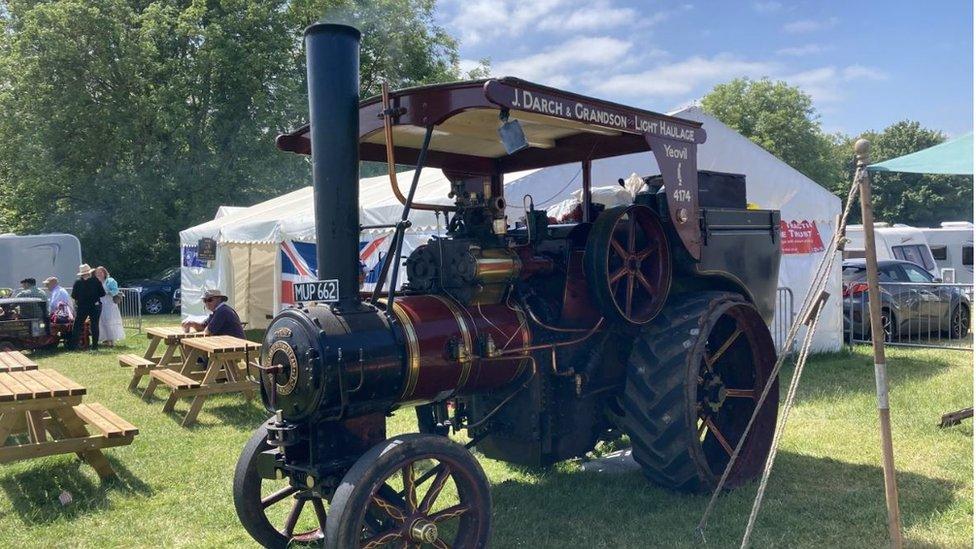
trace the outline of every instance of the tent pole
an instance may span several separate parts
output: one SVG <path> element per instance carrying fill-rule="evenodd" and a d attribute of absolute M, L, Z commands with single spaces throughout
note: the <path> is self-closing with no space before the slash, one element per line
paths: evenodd
<path fill-rule="evenodd" d="M 881 297 L 875 239 L 870 180 L 867 171 L 870 145 L 867 140 L 859 139 L 855 144 L 857 163 L 855 176 L 858 180 L 865 242 L 865 258 L 867 274 L 869 310 L 874 358 L 877 404 L 879 414 L 886 502 L 887 507 L 889 535 L 891 547 L 898 549 L 902 547 L 901 525 L 892 441 L 885 346 L 886 335 L 882 326 Z M 892 335 L 897 327 L 891 325 Z"/>

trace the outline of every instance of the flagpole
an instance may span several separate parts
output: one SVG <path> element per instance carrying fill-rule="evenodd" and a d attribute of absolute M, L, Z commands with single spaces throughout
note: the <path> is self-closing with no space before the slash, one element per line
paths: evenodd
<path fill-rule="evenodd" d="M 870 143 L 864 139 L 858 139 L 854 146 L 857 162 L 855 177 L 859 183 L 860 199 L 865 242 L 865 257 L 868 287 L 868 299 L 874 360 L 877 401 L 879 416 L 886 503 L 887 507 L 889 535 L 891 547 L 901 549 L 902 545 L 901 525 L 892 441 L 888 389 L 887 369 L 884 344 L 886 335 L 882 324 L 880 291 L 870 181 L 867 170 L 869 159 Z"/>

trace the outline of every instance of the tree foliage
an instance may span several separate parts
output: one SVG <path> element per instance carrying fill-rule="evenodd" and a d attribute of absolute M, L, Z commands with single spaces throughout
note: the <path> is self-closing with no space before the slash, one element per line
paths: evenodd
<path fill-rule="evenodd" d="M 973 177 L 886 172 L 871 172 L 874 215 L 876 220 L 918 226 L 938 227 L 941 221 L 961 221 L 973 219 Z M 880 132 L 869 131 L 860 135 L 871 142 L 870 162 L 876 163 L 916 152 L 944 142 L 947 137 L 941 132 L 925 128 L 917 121 L 904 120 L 891 125 Z M 842 159 L 846 185 L 850 185 L 854 169 L 853 144 L 857 137 L 849 137 L 836 141 L 836 156 Z M 860 219 L 859 210 L 854 217 Z"/>
<path fill-rule="evenodd" d="M 754 80 L 740 78 L 717 86 L 701 100 L 703 109 L 799 171 L 824 186 L 831 188 L 839 174 L 829 139 L 824 134 L 810 96 L 784 82 L 775 82 L 768 79 Z"/>
<path fill-rule="evenodd" d="M 80 237 L 86 262 L 111 266 L 122 276 L 144 275 L 177 261 L 179 230 L 211 218 L 218 204 L 251 204 L 308 183 L 309 163 L 274 149 L 274 135 L 304 122 L 307 111 L 302 30 L 322 16 L 351 23 L 363 30 L 361 78 L 363 96 L 377 93 L 383 80 L 395 87 L 455 79 L 459 76 L 456 41 L 433 22 L 434 0 L 9 0 L 0 14 L 5 31 L 0 38 L 0 173 L 0 232 L 71 232 Z"/>

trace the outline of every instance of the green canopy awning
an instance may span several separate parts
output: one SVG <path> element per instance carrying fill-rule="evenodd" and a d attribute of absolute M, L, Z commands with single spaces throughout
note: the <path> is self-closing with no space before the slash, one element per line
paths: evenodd
<path fill-rule="evenodd" d="M 934 174 L 973 175 L 973 132 L 920 151 L 868 166 L 868 170 L 874 172 L 901 172 Z"/>

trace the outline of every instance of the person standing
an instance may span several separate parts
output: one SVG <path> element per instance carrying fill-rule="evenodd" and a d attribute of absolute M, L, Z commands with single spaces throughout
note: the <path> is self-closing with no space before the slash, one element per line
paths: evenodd
<path fill-rule="evenodd" d="M 101 298 L 105 295 L 105 291 L 100 281 L 92 276 L 93 270 L 87 263 L 79 266 L 78 279 L 74 283 L 71 295 L 76 304 L 76 314 L 74 322 L 72 337 L 72 346 L 77 349 L 84 330 L 85 320 L 89 321 L 91 340 L 90 350 L 98 350 L 99 324 L 101 309 Z"/>
<path fill-rule="evenodd" d="M 101 311 L 98 331 L 100 342 L 110 347 L 114 346 L 115 342 L 123 340 L 125 335 L 120 309 L 116 301 L 117 296 L 121 296 L 118 284 L 103 265 L 95 268 L 95 276 L 102 284 L 106 294 L 100 298 L 101 304 Z"/>
<path fill-rule="evenodd" d="M 47 300 L 47 295 L 45 295 L 43 291 L 36 287 L 36 280 L 33 278 L 26 278 L 20 281 L 22 289 L 17 292 L 13 297 L 22 298 L 37 298 Z"/>

